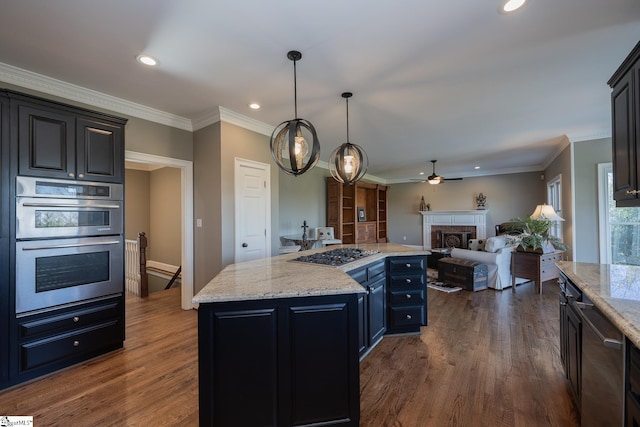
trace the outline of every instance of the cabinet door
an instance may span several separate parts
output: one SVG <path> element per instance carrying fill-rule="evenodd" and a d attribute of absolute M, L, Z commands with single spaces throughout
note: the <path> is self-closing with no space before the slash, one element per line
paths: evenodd
<path fill-rule="evenodd" d="M 21 175 L 68 179 L 75 178 L 75 117 L 71 115 L 21 103 L 17 103 L 18 138 L 19 154 L 19 174 Z"/>
<path fill-rule="evenodd" d="M 368 332 L 369 346 L 374 345 L 379 340 L 380 340 L 386 331 L 386 296 L 385 287 L 386 277 L 382 276 L 380 279 L 369 285 L 369 316 L 368 320 L 369 328 Z"/>
<path fill-rule="evenodd" d="M 77 123 L 77 179 L 121 183 L 123 179 L 124 159 L 124 134 L 122 125 L 83 118 L 78 118 Z"/>
<path fill-rule="evenodd" d="M 566 378 L 568 370 L 566 361 L 567 357 L 568 334 L 567 327 L 567 303 L 565 298 L 560 293 L 559 300 L 559 321 L 560 337 L 559 335 L 560 343 L 560 353 L 562 366 L 565 373 Z"/>
<path fill-rule="evenodd" d="M 275 306 L 243 309 L 236 306 L 226 309 L 222 304 L 220 309 L 212 308 L 212 304 L 202 304 L 198 310 L 199 324 L 199 352 L 200 386 L 199 401 L 201 426 L 247 426 L 251 425 L 270 426 L 280 425 L 277 415 L 278 399 L 278 353 L 277 310 Z M 250 408 L 246 403 L 251 401 Z"/>
<path fill-rule="evenodd" d="M 614 186 L 614 200 L 621 201 L 637 197 L 626 192 L 636 189 L 635 146 L 635 133 L 633 109 L 633 87 L 632 74 L 630 72 L 621 79 L 613 90 L 611 97 L 612 101 L 612 126 Z"/>
<path fill-rule="evenodd" d="M 368 331 L 367 327 L 368 322 L 367 317 L 367 304 L 368 294 L 358 294 L 358 336 L 359 356 L 362 357 L 367 351 L 369 347 L 368 344 Z"/>
<path fill-rule="evenodd" d="M 10 181 L 9 176 L 9 148 L 8 103 L 6 98 L 0 96 L 0 320 L 0 389 L 3 389 L 8 380 L 8 374 L 9 324 L 8 319 L 10 318 L 8 297 L 9 293 L 9 250 L 10 210 L 11 200 L 9 194 Z"/>
<path fill-rule="evenodd" d="M 567 353 L 566 357 L 567 373 L 567 377 L 569 381 L 571 390 L 579 407 L 581 396 L 581 357 L 582 327 L 580 318 L 569 305 L 566 311 L 567 315 Z"/>

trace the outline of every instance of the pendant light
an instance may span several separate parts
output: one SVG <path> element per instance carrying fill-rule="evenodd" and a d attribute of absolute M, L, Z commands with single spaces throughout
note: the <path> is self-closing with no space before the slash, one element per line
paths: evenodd
<path fill-rule="evenodd" d="M 368 167 L 368 158 L 364 150 L 359 145 L 349 143 L 349 120 L 348 99 L 354 95 L 350 92 L 345 92 L 341 95 L 346 101 L 347 138 L 347 142 L 336 148 L 330 155 L 328 164 L 330 172 L 334 179 L 345 184 L 352 185 L 364 176 Z"/>
<path fill-rule="evenodd" d="M 281 123 L 275 128 L 271 136 L 270 143 L 271 154 L 278 167 L 288 174 L 296 176 L 301 175 L 315 166 L 320 156 L 320 148 L 315 128 L 310 122 L 304 119 L 298 118 L 297 111 L 297 92 L 296 69 L 296 62 L 302 58 L 302 54 L 298 51 L 289 51 L 286 57 L 294 63 L 294 110 L 295 118 Z M 309 145 L 309 136 L 311 139 L 311 148 Z"/>

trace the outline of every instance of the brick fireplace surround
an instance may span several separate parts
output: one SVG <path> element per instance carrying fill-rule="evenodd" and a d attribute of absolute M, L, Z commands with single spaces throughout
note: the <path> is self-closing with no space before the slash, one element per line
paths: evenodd
<path fill-rule="evenodd" d="M 447 240 L 451 246 L 466 247 L 466 241 L 471 238 L 486 239 L 486 218 L 489 210 L 471 210 L 467 211 L 457 210 L 455 211 L 421 211 L 423 218 L 423 248 L 427 250 L 438 247 L 446 247 Z"/>

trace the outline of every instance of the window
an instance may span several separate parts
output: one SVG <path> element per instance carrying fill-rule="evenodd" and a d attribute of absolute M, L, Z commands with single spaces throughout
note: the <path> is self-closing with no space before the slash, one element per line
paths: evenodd
<path fill-rule="evenodd" d="M 634 207 L 620 208 L 616 207 L 613 197 L 613 176 L 611 163 L 598 164 L 599 176 L 599 194 L 600 254 L 600 262 L 610 264 L 640 265 L 640 208 Z"/>
<path fill-rule="evenodd" d="M 563 217 L 562 213 L 561 196 L 561 184 L 562 178 L 560 174 L 547 183 L 547 204 L 551 205 L 559 216 Z M 550 230 L 550 235 L 557 238 L 562 239 L 563 235 L 562 230 L 562 221 L 557 221 L 552 223 Z"/>

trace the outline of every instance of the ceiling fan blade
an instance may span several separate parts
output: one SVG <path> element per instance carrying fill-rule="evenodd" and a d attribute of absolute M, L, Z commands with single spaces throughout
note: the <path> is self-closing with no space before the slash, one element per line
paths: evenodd
<path fill-rule="evenodd" d="M 456 178 L 442 178 L 441 176 L 441 180 L 445 181 L 462 180 L 464 179 L 462 177 Z"/>

